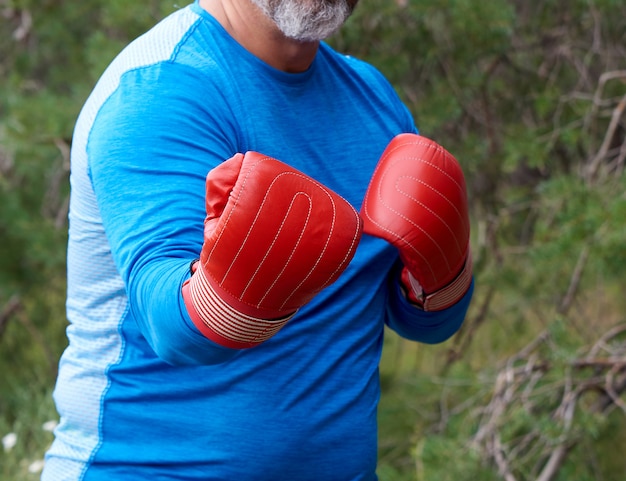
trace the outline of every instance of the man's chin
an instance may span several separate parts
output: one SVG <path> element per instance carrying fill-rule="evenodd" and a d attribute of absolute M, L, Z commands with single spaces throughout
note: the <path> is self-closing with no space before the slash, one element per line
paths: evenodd
<path fill-rule="evenodd" d="M 326 39 L 338 31 L 351 14 L 358 0 L 333 0 L 319 4 L 319 0 L 314 0 L 315 3 L 308 5 L 301 0 L 252 0 L 276 25 L 286 38 L 302 42 L 316 42 Z"/>

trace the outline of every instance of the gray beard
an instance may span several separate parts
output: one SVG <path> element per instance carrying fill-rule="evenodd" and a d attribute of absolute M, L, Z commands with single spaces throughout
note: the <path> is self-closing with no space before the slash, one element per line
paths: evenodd
<path fill-rule="evenodd" d="M 250 0 L 256 5 L 275 23 L 278 28 L 286 37 L 300 41 L 321 41 L 336 32 L 344 23 L 352 12 L 353 6 L 346 0 Z"/>

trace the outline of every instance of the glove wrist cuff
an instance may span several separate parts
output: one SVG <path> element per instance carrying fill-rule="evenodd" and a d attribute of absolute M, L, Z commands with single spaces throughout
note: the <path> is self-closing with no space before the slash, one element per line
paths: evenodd
<path fill-rule="evenodd" d="M 404 284 L 410 291 L 409 299 L 426 311 L 436 311 L 443 310 L 453 305 L 461 299 L 469 289 L 471 284 L 473 275 L 471 251 L 468 251 L 467 257 L 461 271 L 454 280 L 444 287 L 433 293 L 429 294 L 425 293 L 421 285 L 405 267 L 402 277 Z"/>
<path fill-rule="evenodd" d="M 260 318 L 250 313 L 249 305 L 246 313 L 225 301 L 223 293 L 218 293 L 210 277 L 202 264 L 198 262 L 193 276 L 183 284 L 182 293 L 187 310 L 193 323 L 203 335 L 219 345 L 234 349 L 241 349 L 253 347 L 265 341 L 276 334 L 294 315 L 297 311 L 281 315 L 277 314 L 275 319 Z"/>

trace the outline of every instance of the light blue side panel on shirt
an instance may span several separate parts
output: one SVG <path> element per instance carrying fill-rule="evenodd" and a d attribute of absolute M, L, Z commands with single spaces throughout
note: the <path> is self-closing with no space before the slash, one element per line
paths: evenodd
<path fill-rule="evenodd" d="M 112 63 L 100 80 L 81 112 L 73 138 L 71 175 L 70 179 L 72 191 L 70 203 L 70 241 L 68 247 L 68 286 L 67 315 L 70 322 L 67 331 L 69 344 L 60 361 L 60 372 L 54 396 L 62 421 L 55 431 L 56 439 L 46 456 L 46 463 L 42 481 L 75 481 L 81 479 L 86 466 L 100 444 L 99 427 L 101 402 L 108 388 L 107 370 L 121 358 L 125 344 L 118 330 L 128 310 L 124 285 L 111 256 L 89 177 L 89 170 L 86 147 L 92 124 L 101 106 L 117 87 L 121 75 L 128 70 L 167 60 L 176 49 L 180 41 L 198 18 L 197 14 L 187 7 L 177 12 L 156 27 L 151 36 L 161 40 L 157 46 L 151 40 L 149 49 L 140 38 L 121 56 Z M 64 416 L 64 412 L 72 412 L 70 417 Z"/>

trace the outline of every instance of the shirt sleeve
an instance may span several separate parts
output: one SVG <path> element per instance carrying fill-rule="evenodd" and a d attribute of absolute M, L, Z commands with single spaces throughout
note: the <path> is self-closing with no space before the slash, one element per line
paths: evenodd
<path fill-rule="evenodd" d="M 386 321 L 388 326 L 400 336 L 411 340 L 428 344 L 434 344 L 444 342 L 459 330 L 464 320 L 473 295 L 474 284 L 473 280 L 467 293 L 455 304 L 446 309 L 439 311 L 425 311 L 410 303 L 402 290 L 400 279 L 401 264 L 399 262 L 391 272 L 389 279 L 389 298 Z"/>
<path fill-rule="evenodd" d="M 235 153 L 237 141 L 233 119 L 223 107 L 219 92 L 211 89 L 209 79 L 184 66 L 164 62 L 148 67 L 129 71 L 121 77 L 119 86 L 97 113 L 87 144 L 90 176 L 104 227 L 115 263 L 125 285 L 131 311 L 142 333 L 158 356 L 171 364 L 210 364 L 222 362 L 236 355 L 238 351 L 227 349 L 205 338 L 193 325 L 185 309 L 181 291 L 182 283 L 190 276 L 189 267 L 191 261 L 199 256 L 203 241 L 203 223 L 205 215 L 205 177 L 209 170 Z"/>

